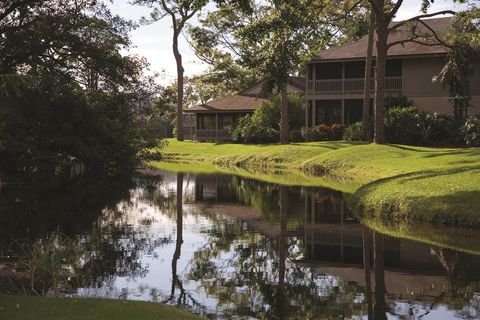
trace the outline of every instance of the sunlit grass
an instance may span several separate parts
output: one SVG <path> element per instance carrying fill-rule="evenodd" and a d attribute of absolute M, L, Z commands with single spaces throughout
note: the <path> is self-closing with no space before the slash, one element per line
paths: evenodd
<path fill-rule="evenodd" d="M 357 206 L 370 215 L 461 225 L 480 225 L 480 148 L 433 148 L 396 145 L 384 145 L 344 142 L 322 142 L 298 143 L 287 145 L 245 145 L 226 143 L 211 143 L 179 142 L 170 138 L 168 145 L 162 151 L 166 159 L 171 160 L 202 162 L 223 173 L 232 173 L 269 182 L 289 185 L 324 186 L 349 193 Z M 184 169 L 190 171 L 191 164 L 187 164 Z"/>
<path fill-rule="evenodd" d="M 14 296 L 0 295 L 0 319 L 17 320 L 97 320 L 129 320 L 134 319 L 151 320 L 174 320 L 178 319 L 187 320 L 201 319 L 203 318 L 171 306 L 167 306 L 159 303 L 143 302 L 138 302 L 123 300 L 93 299 L 87 298 L 49 298 L 33 296 Z"/>

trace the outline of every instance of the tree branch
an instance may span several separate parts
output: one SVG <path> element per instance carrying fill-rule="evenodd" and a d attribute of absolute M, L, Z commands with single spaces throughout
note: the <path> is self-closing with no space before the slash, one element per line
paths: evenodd
<path fill-rule="evenodd" d="M 418 21 L 423 18 L 427 18 L 436 16 L 440 15 L 451 14 L 453 15 L 457 13 L 456 12 L 452 10 L 442 10 L 444 11 L 439 11 L 434 13 L 417 15 L 417 16 L 399 22 L 394 25 L 388 29 L 388 32 L 397 29 L 402 26 L 410 22 L 417 21 Z"/>

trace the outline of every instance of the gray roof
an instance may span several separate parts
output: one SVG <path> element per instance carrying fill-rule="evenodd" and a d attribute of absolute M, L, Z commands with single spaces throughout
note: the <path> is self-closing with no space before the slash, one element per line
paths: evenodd
<path fill-rule="evenodd" d="M 312 61 L 325 60 L 341 60 L 365 58 L 367 50 L 368 35 L 359 40 L 350 42 L 346 44 L 319 51 Z M 448 52 L 445 47 L 438 45 L 428 45 L 412 42 L 395 45 L 389 49 L 388 56 L 432 55 L 437 54 L 444 54 Z M 412 28 L 416 27 L 416 34 L 427 35 L 418 41 L 428 42 L 432 40 L 432 34 L 424 25 L 416 23 L 408 23 L 401 27 L 397 30 L 390 33 L 388 39 L 389 43 L 407 39 L 411 34 Z M 422 20 L 439 35 L 445 34 L 452 21 L 452 17 L 441 17 L 443 18 L 426 19 Z M 376 49 L 374 44 L 373 56 L 376 56 Z M 399 22 L 391 22 L 394 24 Z"/>

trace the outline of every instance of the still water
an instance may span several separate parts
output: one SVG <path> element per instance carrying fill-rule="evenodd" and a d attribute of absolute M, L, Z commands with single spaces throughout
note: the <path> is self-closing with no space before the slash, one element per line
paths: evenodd
<path fill-rule="evenodd" d="M 0 196 L 4 229 L 17 239 L 41 237 L 51 230 L 60 229 L 75 239 L 79 248 L 83 249 L 81 283 L 70 295 L 154 301 L 176 305 L 209 318 L 234 319 L 369 319 L 413 319 L 480 319 L 480 256 L 400 238 L 393 238 L 368 229 L 352 215 L 341 192 L 324 188 L 286 187 L 230 175 L 175 173 L 153 170 L 144 170 L 127 183 L 90 185 L 50 190 L 41 187 L 34 190 L 3 189 Z M 14 221 L 6 219 L 6 212 L 21 212 Z M 1 237 L 0 244 L 5 249 L 8 237 Z M 42 218 L 32 221 L 34 215 Z"/>

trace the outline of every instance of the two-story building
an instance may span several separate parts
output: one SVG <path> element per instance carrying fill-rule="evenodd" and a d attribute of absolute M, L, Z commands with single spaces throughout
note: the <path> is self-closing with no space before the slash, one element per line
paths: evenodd
<path fill-rule="evenodd" d="M 362 115 L 365 65 L 368 37 L 364 37 L 359 40 L 321 51 L 307 64 L 306 109 L 306 126 L 310 127 L 320 124 L 327 124 L 340 123 L 348 125 L 361 120 Z M 389 48 L 386 69 L 385 91 L 389 96 L 402 95 L 408 97 L 419 110 L 431 113 L 451 114 L 453 109 L 448 99 L 448 88 L 442 88 L 441 84 L 433 83 L 432 79 L 441 71 L 446 62 L 448 49 L 439 45 L 426 45 L 415 42 L 407 42 Z M 475 72 L 471 80 L 472 106 L 480 107 L 480 61 L 476 61 L 474 66 Z M 452 21 L 451 17 L 423 20 L 438 34 L 445 34 Z M 389 43 L 397 42 L 410 36 L 411 25 L 397 31 L 391 32 L 388 39 Z M 419 23 L 415 32 L 424 34 L 428 36 L 429 30 Z M 373 106 L 374 88 L 374 81 L 372 77 L 371 90 L 371 97 Z M 480 108 L 474 108 L 471 113 L 480 113 Z M 373 58 L 375 63 L 376 50 L 374 45 Z"/>

